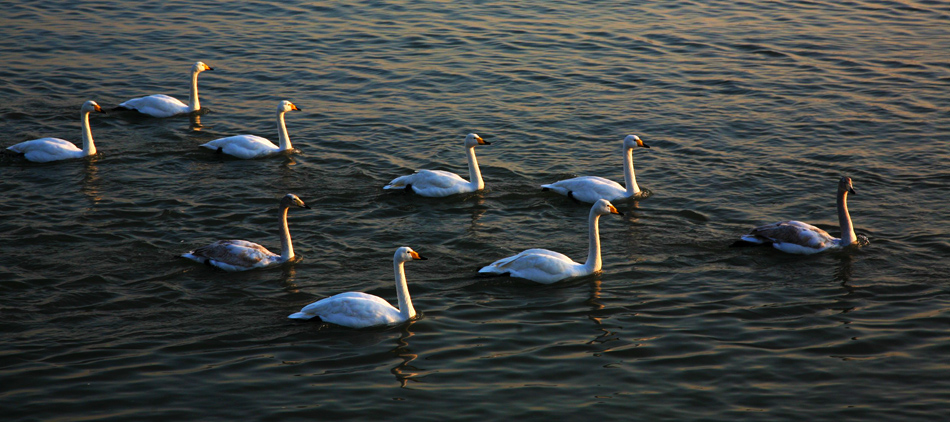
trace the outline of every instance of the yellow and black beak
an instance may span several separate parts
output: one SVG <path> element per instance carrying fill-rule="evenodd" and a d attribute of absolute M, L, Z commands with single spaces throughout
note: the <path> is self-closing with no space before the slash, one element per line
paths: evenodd
<path fill-rule="evenodd" d="M 301 109 L 294 104 L 292 103 L 290 104 L 291 110 L 301 111 Z"/>
<path fill-rule="evenodd" d="M 427 260 L 427 259 L 416 252 L 414 251 L 410 251 L 410 256 L 415 260 Z"/>
<path fill-rule="evenodd" d="M 491 143 L 487 141 L 480 137 L 476 137 L 478 144 L 483 145 L 491 145 Z"/>
<path fill-rule="evenodd" d="M 617 209 L 617 208 L 612 205 L 609 205 L 609 209 L 611 213 L 621 215 L 619 216 L 623 216 L 624 214 L 618 210 Z"/>

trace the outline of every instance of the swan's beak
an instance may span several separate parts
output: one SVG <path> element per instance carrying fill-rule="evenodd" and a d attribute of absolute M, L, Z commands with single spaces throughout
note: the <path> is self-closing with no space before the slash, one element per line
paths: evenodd
<path fill-rule="evenodd" d="M 95 105 L 95 110 L 96 112 L 105 113 L 105 112 L 99 105 Z"/>
<path fill-rule="evenodd" d="M 301 111 L 303 109 L 298 108 L 296 105 L 292 104 L 291 105 L 291 110 Z"/>
<path fill-rule="evenodd" d="M 617 215 L 623 216 L 624 214 L 618 210 L 612 205 L 610 205 L 609 208 L 610 212 L 614 214 L 619 214 Z"/>
<path fill-rule="evenodd" d="M 491 143 L 487 141 L 480 137 L 477 137 L 476 139 L 479 145 L 491 145 Z"/>
<path fill-rule="evenodd" d="M 650 148 L 650 146 L 646 144 L 641 142 L 640 146 L 646 148 Z"/>
<path fill-rule="evenodd" d="M 415 260 L 427 260 L 427 259 L 416 252 L 414 251 L 410 251 L 410 256 Z"/>
<path fill-rule="evenodd" d="M 854 188 L 853 187 L 849 187 L 848 190 L 849 193 L 856 195 L 856 192 Z"/>

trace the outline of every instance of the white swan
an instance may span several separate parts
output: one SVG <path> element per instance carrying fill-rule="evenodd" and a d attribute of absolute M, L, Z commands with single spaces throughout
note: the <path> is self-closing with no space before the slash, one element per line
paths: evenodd
<path fill-rule="evenodd" d="M 351 328 L 362 328 L 374 326 L 400 324 L 413 318 L 416 314 L 411 301 L 404 269 L 404 263 L 413 260 L 427 260 L 409 247 L 401 247 L 396 250 L 393 261 L 398 304 L 398 309 L 394 307 L 385 300 L 377 296 L 360 292 L 350 292 L 338 294 L 312 303 L 306 306 L 299 312 L 289 315 L 290 319 L 309 319 L 318 317 L 323 321 Z"/>
<path fill-rule="evenodd" d="M 834 238 L 825 231 L 809 224 L 793 220 L 780 222 L 753 228 L 749 234 L 743 236 L 731 246 L 758 245 L 766 245 L 770 244 L 775 248 L 786 253 L 801 254 L 811 254 L 834 248 L 841 248 L 858 242 L 847 207 L 847 197 L 848 193 L 856 194 L 850 177 L 841 177 L 838 184 L 837 193 L 837 208 L 840 227 L 842 231 L 842 239 Z"/>
<path fill-rule="evenodd" d="M 543 190 L 550 190 L 582 202 L 593 203 L 600 199 L 605 199 L 612 201 L 635 196 L 641 192 L 635 177 L 632 152 L 635 147 L 651 148 L 635 135 L 627 135 L 623 141 L 624 155 L 624 177 L 626 188 L 611 180 L 596 176 L 582 176 L 559 181 L 549 184 L 541 185 Z"/>
<path fill-rule="evenodd" d="M 253 135 L 240 135 L 217 139 L 201 145 L 203 147 L 244 159 L 249 159 L 262 157 L 275 154 L 293 149 L 289 137 L 285 123 L 284 114 L 290 110 L 301 110 L 290 101 L 284 100 L 277 107 L 277 123 L 279 146 L 265 138 Z"/>
<path fill-rule="evenodd" d="M 162 94 L 152 95 L 131 99 L 120 104 L 119 107 L 135 110 L 141 113 L 155 117 L 163 118 L 181 114 L 185 114 L 200 110 L 200 104 L 198 98 L 197 79 L 200 72 L 214 69 L 200 61 L 193 64 L 191 77 L 192 77 L 189 101 L 187 105 L 175 98 Z"/>
<path fill-rule="evenodd" d="M 601 270 L 602 266 L 598 223 L 600 215 L 615 214 L 623 215 L 608 201 L 600 198 L 592 207 L 588 217 L 589 229 L 589 249 L 587 261 L 583 264 L 575 262 L 565 255 L 560 253 L 544 249 L 529 249 L 513 256 L 501 259 L 480 269 L 478 273 L 503 275 L 507 274 L 511 276 L 526 279 L 544 284 L 549 284 L 569 278 L 589 275 Z"/>
<path fill-rule="evenodd" d="M 464 144 L 466 149 L 471 182 L 467 181 L 454 173 L 438 170 L 419 170 L 413 174 L 399 177 L 391 181 L 384 189 L 406 189 L 422 196 L 431 197 L 443 197 L 460 193 L 468 193 L 483 189 L 485 185 L 481 175 L 474 151 L 475 145 L 490 145 L 490 142 L 485 141 L 475 133 L 469 133 L 465 139 Z"/>
<path fill-rule="evenodd" d="M 73 143 L 57 138 L 42 138 L 23 142 L 10 146 L 8 150 L 24 155 L 27 160 L 35 162 L 48 162 L 75 158 L 79 158 L 96 154 L 96 148 L 94 144 L 89 121 L 89 113 L 94 112 L 103 112 L 100 106 L 95 101 L 86 101 L 81 108 L 82 136 L 82 149 L 77 148 Z"/>
<path fill-rule="evenodd" d="M 182 257 L 229 271 L 241 271 L 272 266 L 284 263 L 295 257 L 287 222 L 288 209 L 293 206 L 311 209 L 300 198 L 293 194 L 288 194 L 280 200 L 279 214 L 281 249 L 281 254 L 277 255 L 258 244 L 243 240 L 226 240 L 218 241 L 183 254 Z"/>

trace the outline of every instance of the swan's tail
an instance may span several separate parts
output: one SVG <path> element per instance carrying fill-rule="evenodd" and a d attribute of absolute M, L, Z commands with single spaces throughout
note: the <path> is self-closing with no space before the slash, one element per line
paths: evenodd
<path fill-rule="evenodd" d="M 740 236 L 740 239 L 731 244 L 730 247 L 758 246 L 771 244 L 772 242 L 766 240 L 755 236 L 750 234 Z"/>
<path fill-rule="evenodd" d="M 312 314 L 310 314 L 302 312 L 298 312 L 288 316 L 288 318 L 293 319 L 297 319 L 308 320 L 313 318 L 318 315 Z"/>
<path fill-rule="evenodd" d="M 493 277 L 506 276 L 510 276 L 510 271 L 503 271 L 491 266 L 486 266 L 478 270 L 478 276 L 485 277 Z"/>
<path fill-rule="evenodd" d="M 543 191 L 552 191 L 559 194 L 567 196 L 570 191 L 564 187 L 558 186 L 554 183 L 550 184 L 545 184 L 540 186 Z"/>
<path fill-rule="evenodd" d="M 406 185 L 410 183 L 410 176 L 402 176 L 392 180 L 390 183 L 383 187 L 383 189 L 405 189 Z"/>

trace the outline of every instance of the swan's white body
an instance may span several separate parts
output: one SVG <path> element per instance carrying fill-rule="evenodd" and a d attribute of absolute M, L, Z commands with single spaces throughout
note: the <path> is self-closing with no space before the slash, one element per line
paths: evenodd
<path fill-rule="evenodd" d="M 178 99 L 162 94 L 152 95 L 131 99 L 120 104 L 119 106 L 124 108 L 131 109 L 150 116 L 162 118 L 169 117 L 181 114 L 185 114 L 200 110 L 200 105 L 198 97 L 197 80 L 199 72 L 214 69 L 200 61 L 193 64 L 191 77 L 192 77 L 189 103 L 185 104 Z"/>
<path fill-rule="evenodd" d="M 481 175 L 474 151 L 475 145 L 491 145 L 474 133 L 469 133 L 466 138 L 464 144 L 466 149 L 470 176 L 471 181 L 467 181 L 455 173 L 438 170 L 419 170 L 413 174 L 399 177 L 391 181 L 384 189 L 408 189 L 419 195 L 429 197 L 443 197 L 455 194 L 474 192 L 483 189 L 485 185 Z"/>
<path fill-rule="evenodd" d="M 749 234 L 743 235 L 738 243 L 744 242 L 765 245 L 771 244 L 775 248 L 786 253 L 801 254 L 812 254 L 831 249 L 838 249 L 858 242 L 847 207 L 847 193 L 856 193 L 852 186 L 852 180 L 848 177 L 842 177 L 839 182 L 837 196 L 837 207 L 839 222 L 842 232 L 842 238 L 835 238 L 822 229 L 809 224 L 793 220 L 779 222 L 753 228 Z"/>
<path fill-rule="evenodd" d="M 582 202 L 593 203 L 600 199 L 611 201 L 637 196 L 641 191 L 636 181 L 633 164 L 632 150 L 636 147 L 651 148 L 635 135 L 629 135 L 623 140 L 624 156 L 624 176 L 626 188 L 611 180 L 596 176 L 582 176 L 559 181 L 550 184 L 540 185 L 543 189 L 552 191 L 572 198 Z"/>
<path fill-rule="evenodd" d="M 586 263 L 581 264 L 572 260 L 564 254 L 544 249 L 529 249 L 513 256 L 501 259 L 480 269 L 478 273 L 502 275 L 507 274 L 513 277 L 521 278 L 544 284 L 549 284 L 569 278 L 584 276 L 592 274 L 601 270 L 602 266 L 598 221 L 601 215 L 614 214 L 622 214 L 608 201 L 604 199 L 598 199 L 592 207 L 588 218 L 589 228 L 589 251 Z"/>
<path fill-rule="evenodd" d="M 217 139 L 201 145 L 203 147 L 214 150 L 243 159 L 250 159 L 264 157 L 293 149 L 285 123 L 284 114 L 288 111 L 300 109 L 289 101 L 283 100 L 277 108 L 277 122 L 279 145 L 275 145 L 266 138 L 253 135 L 240 135 Z"/>
<path fill-rule="evenodd" d="M 408 289 L 404 268 L 404 263 L 413 260 L 422 260 L 426 259 L 408 247 L 400 247 L 394 255 L 393 262 L 398 303 L 399 307 L 394 307 L 385 300 L 377 296 L 359 292 L 350 292 L 338 294 L 315 302 L 306 306 L 299 312 L 289 315 L 290 319 L 310 319 L 317 316 L 323 321 L 351 328 L 362 328 L 376 326 L 400 324 L 413 318 L 416 314 L 412 304 Z"/>
<path fill-rule="evenodd" d="M 69 159 L 80 158 L 96 154 L 96 148 L 94 144 L 89 121 L 89 113 L 103 111 L 95 101 L 86 101 L 81 108 L 82 136 L 82 150 L 71 142 L 58 138 L 42 138 L 23 142 L 10 146 L 8 150 L 24 155 L 27 160 L 35 162 L 48 162 Z"/>
<path fill-rule="evenodd" d="M 261 245 L 244 240 L 226 240 L 218 241 L 183 254 L 182 257 L 233 272 L 267 267 L 281 264 L 290 260 L 295 257 L 287 222 L 288 209 L 292 206 L 310 208 L 298 196 L 288 193 L 280 202 L 279 215 L 281 246 L 281 254 L 279 255 L 273 253 Z"/>

